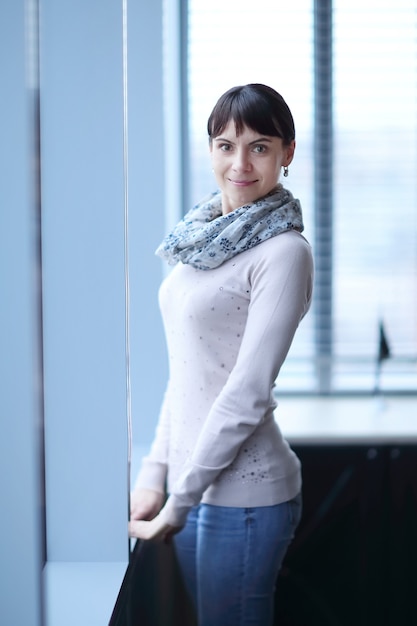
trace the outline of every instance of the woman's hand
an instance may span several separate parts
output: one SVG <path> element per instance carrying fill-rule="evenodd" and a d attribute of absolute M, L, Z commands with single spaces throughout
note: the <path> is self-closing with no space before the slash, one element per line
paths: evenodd
<path fill-rule="evenodd" d="M 180 531 L 182 527 L 175 527 L 168 524 L 164 521 L 163 515 L 158 515 L 150 521 L 130 521 L 129 526 L 129 536 L 135 538 L 146 540 L 164 541 L 165 543 L 169 543 L 173 535 Z"/>
<path fill-rule="evenodd" d="M 138 488 L 131 491 L 130 502 L 130 512 L 131 520 L 151 520 L 157 516 L 163 505 L 165 497 L 163 493 L 150 489 L 142 488 Z"/>

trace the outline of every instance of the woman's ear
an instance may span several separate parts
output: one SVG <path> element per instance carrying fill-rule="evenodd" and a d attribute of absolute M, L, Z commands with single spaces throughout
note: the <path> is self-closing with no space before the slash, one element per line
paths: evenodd
<path fill-rule="evenodd" d="M 285 146 L 285 151 L 284 158 L 281 166 L 285 166 L 285 167 L 289 166 L 293 159 L 296 146 L 296 143 L 294 139 L 288 146 Z"/>

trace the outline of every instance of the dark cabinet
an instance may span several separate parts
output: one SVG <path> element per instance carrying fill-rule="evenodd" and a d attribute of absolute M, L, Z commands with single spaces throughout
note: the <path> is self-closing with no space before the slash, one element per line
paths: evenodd
<path fill-rule="evenodd" d="M 417 624 L 417 608 L 415 600 L 417 589 L 417 445 L 366 444 L 320 445 L 293 445 L 303 464 L 303 518 L 293 543 L 289 550 L 277 583 L 275 624 L 281 626 L 399 626 Z M 147 543 L 136 546 L 110 626 L 196 626 L 179 577 L 171 547 Z"/>

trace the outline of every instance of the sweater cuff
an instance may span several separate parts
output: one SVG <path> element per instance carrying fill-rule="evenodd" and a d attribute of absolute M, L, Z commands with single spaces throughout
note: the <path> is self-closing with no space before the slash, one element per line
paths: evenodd
<path fill-rule="evenodd" d="M 167 468 L 166 464 L 154 461 L 146 457 L 142 460 L 142 465 L 134 485 L 134 489 L 141 488 L 151 489 L 164 494 L 165 492 L 165 485 L 167 472 Z"/>

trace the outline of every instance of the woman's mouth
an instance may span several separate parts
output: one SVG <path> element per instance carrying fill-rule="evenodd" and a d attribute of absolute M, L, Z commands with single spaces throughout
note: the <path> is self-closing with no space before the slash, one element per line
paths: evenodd
<path fill-rule="evenodd" d="M 237 180 L 229 179 L 229 180 L 234 186 L 241 187 L 246 187 L 251 185 L 257 182 L 256 180 Z"/>

